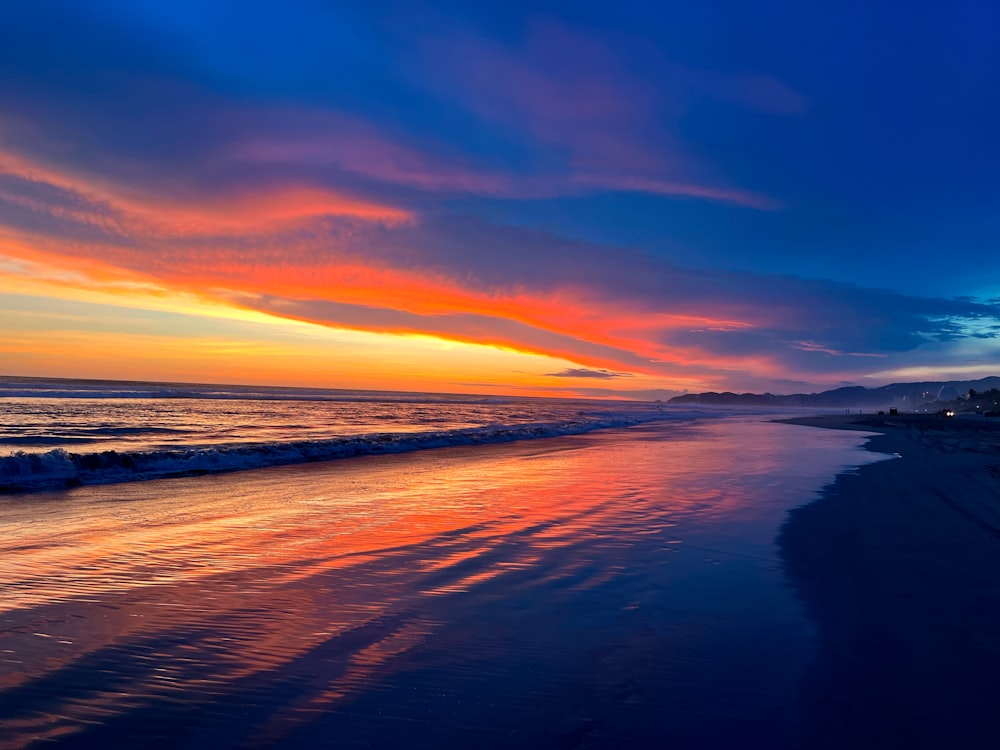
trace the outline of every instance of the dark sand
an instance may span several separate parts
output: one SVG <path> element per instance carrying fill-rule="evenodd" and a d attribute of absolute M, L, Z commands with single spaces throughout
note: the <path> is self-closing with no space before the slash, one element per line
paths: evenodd
<path fill-rule="evenodd" d="M 850 416 L 796 418 L 782 421 L 800 425 L 876 432 L 867 448 L 900 457 L 861 467 L 855 474 L 841 475 L 820 500 L 792 512 L 778 539 L 792 581 L 819 627 L 820 653 L 804 684 L 801 696 L 808 734 L 802 746 L 830 748 L 861 747 L 1000 748 L 1000 423 L 980 418 L 943 419 L 918 415 L 882 418 Z"/>

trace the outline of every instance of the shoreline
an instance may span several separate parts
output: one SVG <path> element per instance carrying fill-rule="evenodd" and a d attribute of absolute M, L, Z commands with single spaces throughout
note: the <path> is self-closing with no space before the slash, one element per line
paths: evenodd
<path fill-rule="evenodd" d="M 49 740 L 75 746 L 217 744 L 312 748 L 337 737 L 349 746 L 490 747 L 617 747 L 789 747 L 800 722 L 793 708 L 800 678 L 814 655 L 814 627 L 787 582 L 773 541 L 789 510 L 856 456 L 856 436 L 794 429 L 754 419 L 692 423 L 689 428 L 598 433 L 543 445 L 526 441 L 487 451 L 466 447 L 393 457 L 138 485 L 84 488 L 46 503 L 0 503 L 9 533 L 0 540 L 0 576 L 11 583 L 0 612 L 5 669 L 0 671 L 0 724 L 18 745 Z"/>
<path fill-rule="evenodd" d="M 818 656 L 802 683 L 800 698 L 809 733 L 802 744 L 809 747 L 995 747 L 1000 740 L 1000 643 L 992 636 L 1000 619 L 1000 423 L 976 419 L 943 419 L 921 415 L 882 416 L 839 415 L 798 417 L 774 421 L 795 425 L 872 432 L 866 449 L 896 457 L 862 466 L 854 472 L 842 474 L 814 501 L 790 512 L 777 541 L 790 582 L 818 627 Z"/>

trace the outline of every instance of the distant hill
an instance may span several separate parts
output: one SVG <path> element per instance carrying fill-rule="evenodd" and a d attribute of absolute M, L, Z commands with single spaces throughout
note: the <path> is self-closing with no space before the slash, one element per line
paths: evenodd
<path fill-rule="evenodd" d="M 982 391 L 1000 387 L 1000 377 L 993 376 L 972 381 L 935 381 L 893 384 L 877 388 L 868 389 L 860 386 L 844 387 L 818 393 L 784 395 L 722 392 L 710 392 L 698 394 L 686 394 L 672 398 L 669 403 L 683 404 L 688 403 L 730 405 L 796 406 L 851 408 L 856 407 L 881 408 L 896 407 L 907 410 L 922 409 L 926 405 L 944 401 L 951 401 L 967 395 L 970 389 Z"/>

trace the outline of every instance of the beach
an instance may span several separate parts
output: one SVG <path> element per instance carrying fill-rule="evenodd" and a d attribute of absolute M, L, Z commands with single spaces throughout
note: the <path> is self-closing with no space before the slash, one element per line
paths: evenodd
<path fill-rule="evenodd" d="M 770 416 L 730 416 L 480 446 L 463 446 L 197 476 L 72 488 L 0 497 L 0 581 L 0 747 L 313 747 L 334 742 L 346 747 L 681 747 L 991 747 L 996 736 L 1000 647 L 991 641 L 998 615 L 997 435 L 993 424 L 913 418 L 798 417 L 779 424 Z"/>
<path fill-rule="evenodd" d="M 1000 645 L 995 636 L 1000 616 L 1000 424 L 980 417 L 938 418 L 924 415 L 864 416 L 795 417 L 789 423 L 878 434 L 868 441 L 868 449 L 898 456 L 838 477 L 822 499 L 793 511 L 781 534 L 780 544 L 790 578 L 819 628 L 820 656 L 807 674 L 802 697 L 809 747 L 995 747 L 1000 739 Z"/>

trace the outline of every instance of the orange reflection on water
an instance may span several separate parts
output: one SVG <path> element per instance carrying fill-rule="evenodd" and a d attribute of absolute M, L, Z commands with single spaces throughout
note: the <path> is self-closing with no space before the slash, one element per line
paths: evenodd
<path fill-rule="evenodd" d="M 140 707 L 173 705 L 169 701 L 258 707 L 243 731 L 279 739 L 344 701 L 357 701 L 376 685 L 389 684 L 430 653 L 459 664 L 471 654 L 449 650 L 450 639 L 478 642 L 487 656 L 531 632 L 532 622 L 574 611 L 584 624 L 653 603 L 668 587 L 662 579 L 691 528 L 713 529 L 715 552 L 776 563 L 771 543 L 791 493 L 809 494 L 839 458 L 817 461 L 816 446 L 797 437 L 776 447 L 775 435 L 795 433 L 796 427 L 739 423 L 722 428 L 672 425 L 660 432 L 629 431 L 472 449 L 464 448 L 139 484 L 91 488 L 5 500 L 0 510 L 5 535 L 0 546 L 0 696 L 8 707 L 0 718 L 20 738 L 49 736 L 118 721 Z M 487 628 L 471 631 L 463 624 L 499 607 Z M 614 591 L 605 610 L 581 610 L 581 603 Z M 535 658 L 567 645 L 541 642 L 517 647 L 539 650 Z M 788 472 L 789 462 L 810 467 Z"/>

